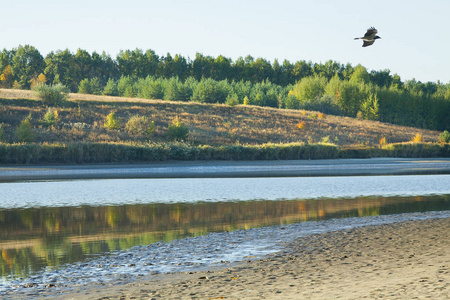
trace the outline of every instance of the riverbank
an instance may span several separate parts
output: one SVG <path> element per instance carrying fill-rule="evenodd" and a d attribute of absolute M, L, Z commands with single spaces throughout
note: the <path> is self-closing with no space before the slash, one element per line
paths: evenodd
<path fill-rule="evenodd" d="M 447 299 L 450 291 L 450 243 L 448 236 L 450 225 L 449 211 L 360 218 L 353 218 L 320 222 L 312 222 L 240 231 L 183 240 L 179 243 L 163 245 L 158 252 L 167 254 L 181 251 L 186 246 L 204 256 L 206 248 L 213 257 L 214 250 L 221 252 L 225 246 L 234 247 L 236 242 L 242 249 L 242 241 L 250 238 L 266 244 L 268 239 L 279 244 L 279 250 L 261 258 L 250 255 L 243 261 L 234 264 L 220 263 L 206 268 L 193 265 L 184 271 L 174 273 L 133 274 L 144 266 L 148 255 L 152 256 L 150 248 L 139 248 L 82 264 L 78 267 L 86 269 L 81 276 L 70 271 L 78 283 L 63 284 L 64 271 L 60 270 L 41 278 L 41 284 L 37 276 L 24 286 L 3 293 L 5 299 L 192 299 L 378 299 L 412 299 L 416 298 Z M 114 274 L 110 272 L 125 263 L 130 271 L 125 274 Z M 90 272 L 98 272 L 98 279 L 90 279 Z M 307 227 L 315 228 L 312 235 Z"/>
<path fill-rule="evenodd" d="M 399 158 L 372 158 L 370 159 L 338 159 L 316 160 L 285 160 L 263 161 L 210 161 L 160 162 L 141 164 L 56 165 L 35 166 L 21 165 L 0 166 L 0 181 L 45 180 L 78 179 L 140 178 L 217 178 L 250 177 L 337 176 L 395 175 L 416 175 L 439 174 L 450 174 L 450 158 L 429 158 L 425 159 Z"/>
<path fill-rule="evenodd" d="M 81 289 L 70 295 L 65 295 L 63 299 L 260 299 L 378 299 L 382 298 L 395 299 L 412 299 L 416 298 L 449 299 L 450 289 L 450 241 L 447 236 L 450 229 L 450 218 L 414 221 L 363 227 L 305 237 L 288 244 L 282 252 L 271 255 L 262 260 L 250 261 L 231 268 L 201 272 L 182 273 L 163 275 L 131 284 L 109 287 L 105 289 Z"/>

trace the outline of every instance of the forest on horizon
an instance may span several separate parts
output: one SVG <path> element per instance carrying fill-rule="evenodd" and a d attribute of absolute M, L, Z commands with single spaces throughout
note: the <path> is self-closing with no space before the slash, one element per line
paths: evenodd
<path fill-rule="evenodd" d="M 245 104 L 292 109 L 306 109 L 320 111 L 324 113 L 374 120 L 400 125 L 437 130 L 450 129 L 450 83 L 432 82 L 423 83 L 412 79 L 403 82 L 398 74 L 391 74 L 390 70 L 369 71 L 361 65 L 354 66 L 330 60 L 324 63 L 316 63 L 302 60 L 292 63 L 286 60 L 271 62 L 263 58 L 254 58 L 250 55 L 233 60 L 224 56 L 212 57 L 197 53 L 194 59 L 168 53 L 164 56 L 159 56 L 152 50 L 123 50 L 114 58 L 104 52 L 100 54 L 96 52 L 90 53 L 79 48 L 75 53 L 65 50 L 52 51 L 44 58 L 35 47 L 29 45 L 21 46 L 0 52 L 0 88 L 29 89 L 38 84 L 63 84 L 72 92 L 182 101 L 195 101 L 209 103 Z"/>

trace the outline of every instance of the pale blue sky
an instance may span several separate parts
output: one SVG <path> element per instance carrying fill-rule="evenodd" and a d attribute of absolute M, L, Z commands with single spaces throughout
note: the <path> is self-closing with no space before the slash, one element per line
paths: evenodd
<path fill-rule="evenodd" d="M 432 81 L 450 82 L 450 0 L 407 1 L 393 0 L 366 1 L 362 0 L 323 1 L 279 0 L 275 1 L 233 0 L 224 1 L 204 0 L 191 1 L 181 0 L 75 0 L 71 1 L 57 0 L 10 0 L 1 4 L 0 48 L 12 49 L 20 45 L 29 44 L 36 47 L 44 57 L 50 51 L 69 49 L 73 52 L 80 48 L 92 53 L 105 51 L 113 57 L 121 50 L 139 48 L 143 50 L 152 49 L 160 56 L 170 52 L 194 59 L 196 52 L 216 57 L 221 54 L 234 60 L 241 56 L 263 57 L 271 62 L 276 58 L 281 62 L 286 59 L 292 62 L 303 60 L 323 63 L 330 59 L 342 63 L 361 64 L 371 70 L 389 69 L 392 74 L 398 73 L 403 80 L 415 79 L 423 82 Z M 352 39 L 363 35 L 369 26 L 376 26 L 382 39 L 370 47 L 362 48 L 362 41 Z"/>

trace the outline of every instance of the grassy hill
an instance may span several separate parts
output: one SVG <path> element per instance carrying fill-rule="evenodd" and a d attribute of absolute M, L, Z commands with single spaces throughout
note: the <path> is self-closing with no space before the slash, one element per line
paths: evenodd
<path fill-rule="evenodd" d="M 281 143 L 301 142 L 316 143 L 328 141 L 344 148 L 379 145 L 379 140 L 385 138 L 388 143 L 410 142 L 419 132 L 426 142 L 437 142 L 440 132 L 352 118 L 324 115 L 318 112 L 278 109 L 253 106 L 235 106 L 203 104 L 192 102 L 180 102 L 75 94 L 70 94 L 68 102 L 61 107 L 57 108 L 60 120 L 54 128 L 46 128 L 40 123 L 48 108 L 43 102 L 36 101 L 32 91 L 0 89 L 0 123 L 3 123 L 4 134 L 9 142 L 16 141 L 14 131 L 23 119 L 31 114 L 35 133 L 35 142 L 67 142 L 74 141 L 97 142 L 114 142 L 147 141 L 165 142 L 168 125 L 177 115 L 190 129 L 189 142 L 196 144 L 215 145 Z M 155 122 L 156 129 L 150 137 L 130 135 L 125 129 L 126 122 L 134 115 L 146 116 Z M 106 116 L 114 111 L 121 124 L 120 130 L 109 130 L 103 127 Z"/>
<path fill-rule="evenodd" d="M 20 152 L 35 151 L 33 155 L 48 156 L 56 156 L 55 152 L 63 150 L 48 150 L 49 145 L 63 145 L 72 143 L 120 145 L 147 145 L 151 144 L 168 145 L 172 142 L 168 136 L 168 127 L 176 116 L 189 127 L 189 137 L 183 147 L 202 147 L 206 145 L 213 147 L 233 146 L 246 147 L 252 147 L 252 155 L 240 155 L 235 148 L 232 156 L 198 154 L 183 156 L 189 159 L 247 159 L 258 159 L 262 157 L 280 159 L 285 158 L 284 154 L 270 155 L 253 154 L 258 145 L 269 144 L 282 147 L 289 143 L 297 145 L 330 145 L 337 149 L 334 154 L 298 156 L 313 158 L 333 158 L 341 156 L 338 152 L 347 149 L 380 149 L 380 139 L 385 139 L 388 144 L 410 142 L 418 133 L 425 142 L 437 142 L 440 132 L 400 126 L 372 121 L 328 115 L 324 115 L 319 112 L 280 109 L 240 105 L 231 107 L 223 104 L 203 104 L 192 102 L 178 102 L 77 94 L 70 94 L 69 99 L 61 106 L 56 108 L 59 120 L 54 126 L 46 127 L 42 120 L 49 108 L 42 102 L 36 99 L 32 91 L 0 89 L 0 122 L 3 132 L 4 156 L 15 156 L 18 149 L 13 149 L 11 145 L 19 146 L 16 131 L 22 120 L 30 116 L 34 134 L 33 145 L 44 145 L 49 154 L 44 154 L 42 149 L 28 148 Z M 150 135 L 141 135 L 128 132 L 125 126 L 129 119 L 135 115 L 146 116 L 155 123 L 155 131 Z M 92 152 L 98 153 L 99 149 L 91 149 L 90 158 L 73 161 L 88 162 L 119 161 L 124 154 L 115 150 L 114 158 L 92 159 Z M 119 129 L 113 130 L 104 127 L 105 117 L 113 111 L 120 123 Z M 2 162 L 39 162 L 43 159 L 16 159 L 8 158 Z M 162 159 L 184 159 L 173 153 Z M 347 154 L 343 156 L 367 156 L 367 154 Z M 132 157 L 138 151 L 143 156 L 142 149 L 133 151 Z M 440 156 L 440 150 L 432 156 Z M 66 151 L 89 151 L 85 149 Z M 69 154 L 64 154 L 64 162 Z M 430 154 L 420 154 L 417 156 L 426 156 Z M 287 158 L 297 157 L 290 154 Z M 199 151 L 207 151 L 203 147 Z M 406 157 L 411 154 L 401 154 Z"/>

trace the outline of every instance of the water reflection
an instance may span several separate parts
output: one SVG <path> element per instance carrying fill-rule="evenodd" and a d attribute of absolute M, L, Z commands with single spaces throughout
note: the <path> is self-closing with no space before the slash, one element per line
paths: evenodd
<path fill-rule="evenodd" d="M 450 210 L 450 195 L 439 196 L 391 197 L 369 197 L 346 199 L 294 200 L 282 201 L 203 202 L 199 203 L 157 204 L 145 204 L 93 207 L 89 206 L 73 207 L 48 207 L 21 209 L 8 209 L 0 210 L 0 261 L 1 277 L 24 277 L 48 267 L 57 267 L 63 264 L 80 261 L 92 256 L 129 248 L 136 245 L 149 244 L 159 241 L 168 241 L 190 236 L 202 235 L 208 232 L 217 232 L 299 222 L 334 218 L 370 216 L 400 213 Z"/>

